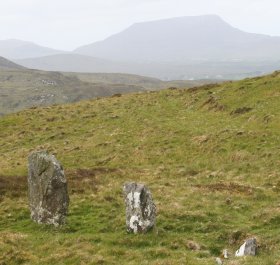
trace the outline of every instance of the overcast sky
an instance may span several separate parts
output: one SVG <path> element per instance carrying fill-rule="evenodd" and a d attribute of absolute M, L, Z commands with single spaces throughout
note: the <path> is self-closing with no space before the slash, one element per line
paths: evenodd
<path fill-rule="evenodd" d="M 280 35 L 280 0 L 0 0 L 0 39 L 17 38 L 15 39 L 29 40 L 45 46 L 59 49 L 70 50 L 82 45 L 91 43 L 105 38 L 126 28 L 136 22 L 183 16 L 209 14 L 216 14 L 221 16 L 225 20 L 235 27 L 250 32 L 259 33 L 263 33 L 271 35 Z"/>

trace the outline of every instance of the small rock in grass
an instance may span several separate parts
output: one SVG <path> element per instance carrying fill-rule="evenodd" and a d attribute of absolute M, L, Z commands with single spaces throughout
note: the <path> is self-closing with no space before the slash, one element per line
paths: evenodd
<path fill-rule="evenodd" d="M 229 256 L 228 251 L 227 249 L 226 249 L 224 249 L 222 255 L 224 259 L 228 259 L 228 254 Z"/>
<path fill-rule="evenodd" d="M 188 241 L 187 244 L 188 249 L 196 251 L 201 249 L 200 245 L 197 243 L 193 241 Z"/>

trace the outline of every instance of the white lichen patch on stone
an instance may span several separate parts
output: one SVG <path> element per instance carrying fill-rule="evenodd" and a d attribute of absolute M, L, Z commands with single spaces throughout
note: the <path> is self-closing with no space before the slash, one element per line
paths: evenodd
<path fill-rule="evenodd" d="M 134 233 L 137 233 L 138 231 L 138 226 L 141 226 L 141 221 L 139 220 L 139 216 L 133 216 L 135 215 L 131 216 L 130 220 L 130 224 L 129 225 L 131 229 L 131 231 L 132 229 Z"/>
<path fill-rule="evenodd" d="M 140 207 L 140 195 L 142 195 L 138 192 L 130 192 L 127 196 L 128 199 L 130 204 L 132 205 L 130 206 L 136 208 Z"/>
<path fill-rule="evenodd" d="M 235 256 L 238 257 L 244 256 L 245 250 L 246 242 L 236 251 Z"/>

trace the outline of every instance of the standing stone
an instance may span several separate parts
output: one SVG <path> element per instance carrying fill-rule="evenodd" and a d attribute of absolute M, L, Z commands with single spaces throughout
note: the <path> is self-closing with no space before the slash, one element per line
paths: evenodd
<path fill-rule="evenodd" d="M 255 238 L 249 238 L 251 239 L 247 239 L 243 245 L 236 251 L 235 256 L 239 257 L 251 255 L 251 256 L 255 256 L 257 251 L 257 242 Z"/>
<path fill-rule="evenodd" d="M 67 183 L 62 166 L 53 155 L 49 155 L 46 151 L 32 153 L 28 158 L 28 192 L 31 215 L 31 219 L 40 224 L 51 224 L 55 226 L 58 226 L 65 223 L 65 216 L 66 218 L 69 202 L 69 198 L 67 190 Z"/>
<path fill-rule="evenodd" d="M 155 226 L 156 218 L 156 207 L 153 201 L 151 192 L 149 190 L 145 185 L 136 183 L 126 183 L 123 188 L 125 198 L 126 210 L 126 223 L 127 231 L 135 233 L 135 234 L 140 233 L 145 233 L 151 229 Z"/>

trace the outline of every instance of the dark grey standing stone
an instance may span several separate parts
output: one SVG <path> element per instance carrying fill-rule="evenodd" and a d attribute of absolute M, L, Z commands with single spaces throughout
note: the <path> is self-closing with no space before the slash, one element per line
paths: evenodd
<path fill-rule="evenodd" d="M 235 256 L 239 257 L 246 256 L 250 256 L 248 255 L 255 256 L 257 252 L 257 240 L 254 238 L 249 238 L 251 239 L 247 239 L 243 245 L 236 251 Z"/>
<path fill-rule="evenodd" d="M 67 188 L 67 183 L 62 166 L 53 155 L 49 155 L 46 151 L 32 153 L 28 158 L 28 192 L 31 215 L 31 219 L 40 224 L 50 224 L 57 226 L 64 224 L 68 209 L 69 199 Z"/>
<path fill-rule="evenodd" d="M 156 218 L 156 207 L 153 201 L 151 192 L 149 190 L 145 185 L 137 183 L 126 183 L 123 188 L 125 198 L 126 210 L 126 226 L 128 232 L 139 233 L 145 233 L 151 229 L 155 226 Z"/>

